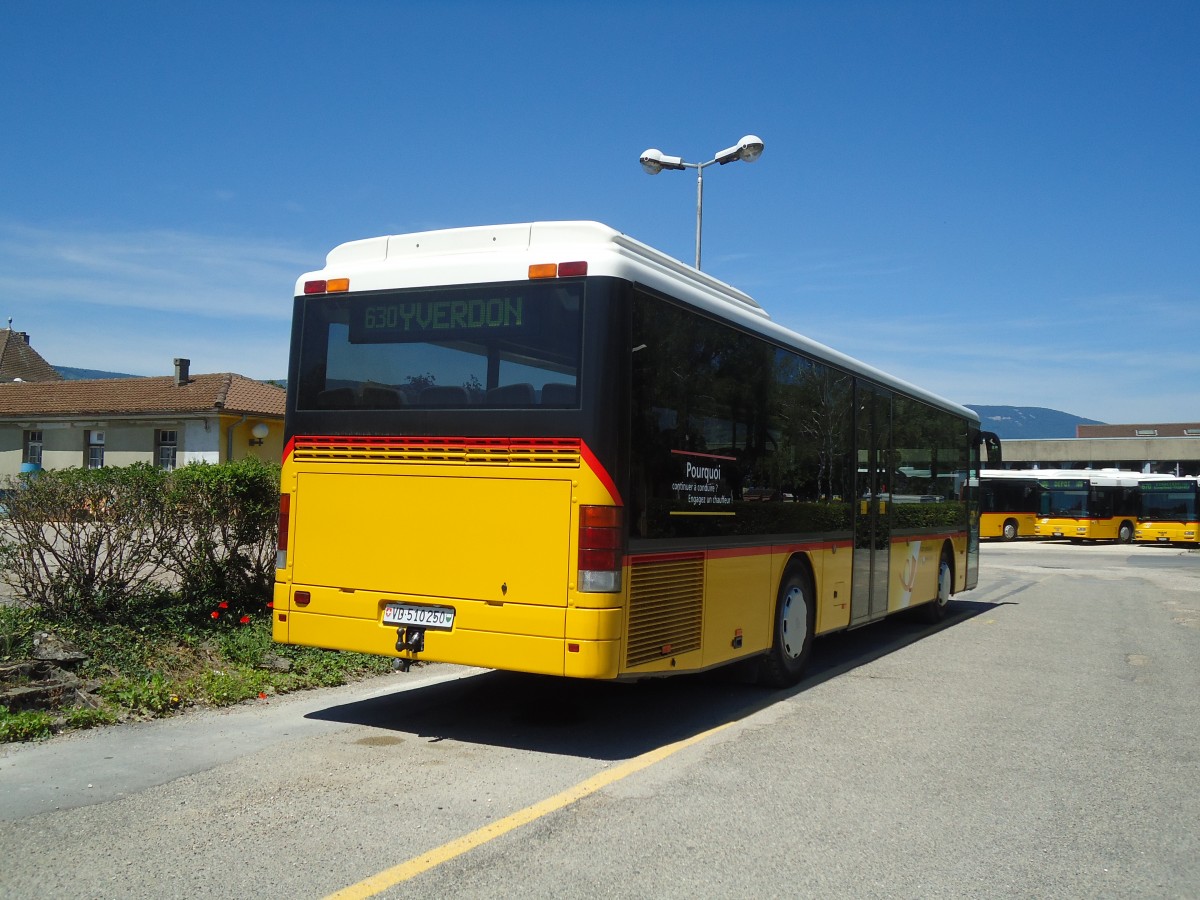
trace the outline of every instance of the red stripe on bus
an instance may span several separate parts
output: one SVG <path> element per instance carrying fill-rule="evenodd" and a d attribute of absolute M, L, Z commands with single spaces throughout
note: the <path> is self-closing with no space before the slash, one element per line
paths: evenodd
<path fill-rule="evenodd" d="M 426 449 L 440 447 L 452 448 L 509 449 L 548 449 L 563 448 L 577 450 L 585 464 L 599 480 L 616 506 L 624 506 L 624 502 L 612 476 L 604 467 L 584 441 L 578 438 L 546 437 L 475 437 L 453 436 L 365 436 L 304 435 L 290 437 L 284 453 L 285 460 L 291 457 L 297 446 L 326 447 L 353 444 L 373 444 L 377 446 L 417 449 Z"/>
<path fill-rule="evenodd" d="M 625 559 L 625 564 L 660 563 L 682 561 L 689 561 L 705 558 L 706 551 L 678 551 L 676 552 L 652 553 L 643 553 L 627 555 Z"/>
<path fill-rule="evenodd" d="M 625 505 L 613 478 L 601 464 L 597 458 L 585 442 L 579 439 L 580 452 L 584 462 L 587 466 L 597 477 L 608 491 L 613 502 L 619 507 Z"/>
<path fill-rule="evenodd" d="M 678 551 L 659 553 L 641 553 L 628 555 L 625 559 L 625 564 L 634 564 L 682 561 L 700 559 L 713 560 L 790 553 L 805 551 L 829 550 L 836 548 L 850 548 L 853 542 L 847 541 L 819 541 L 782 545 L 760 545 L 744 547 L 716 548 L 694 551 Z"/>
<path fill-rule="evenodd" d="M 736 461 L 737 457 L 692 451 L 676 450 L 670 450 L 671 455 L 690 456 L 708 459 L 715 459 L 731 461 Z"/>
<path fill-rule="evenodd" d="M 423 447 L 431 445 L 441 445 L 472 448 L 528 448 L 535 447 L 579 449 L 584 443 L 578 438 L 539 437 L 417 436 L 360 435 L 296 435 L 288 443 L 320 445 L 340 445 L 350 443 L 371 443 L 384 446 L 407 447 Z"/>
<path fill-rule="evenodd" d="M 778 545 L 773 546 L 773 552 L 780 553 L 792 553 L 809 551 L 824 550 L 849 549 L 853 547 L 853 541 L 849 539 L 843 540 L 824 540 Z"/>

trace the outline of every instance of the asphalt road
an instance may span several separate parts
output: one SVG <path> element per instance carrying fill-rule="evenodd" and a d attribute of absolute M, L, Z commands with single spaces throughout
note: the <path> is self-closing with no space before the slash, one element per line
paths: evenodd
<path fill-rule="evenodd" d="M 0 897 L 325 897 L 627 897 L 1198 897 L 1200 887 L 1200 554 L 1165 548 L 1024 543 L 985 546 L 980 589 L 961 596 L 948 623 L 934 629 L 901 619 L 818 641 L 811 675 L 795 690 L 771 691 L 711 675 L 627 685 L 588 684 L 437 666 L 341 688 L 0 749 Z"/>

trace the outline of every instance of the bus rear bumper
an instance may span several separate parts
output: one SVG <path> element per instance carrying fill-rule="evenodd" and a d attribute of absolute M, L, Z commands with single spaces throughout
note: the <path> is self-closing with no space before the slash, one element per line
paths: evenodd
<path fill-rule="evenodd" d="M 328 588 L 308 587 L 305 607 L 293 602 L 287 584 L 276 584 L 273 637 L 277 642 L 418 660 L 579 678 L 610 679 L 617 676 L 622 609 L 586 609 L 411 597 L 367 591 L 346 592 Z M 423 628 L 421 651 L 415 653 L 397 648 L 402 629 L 382 621 L 383 608 L 389 603 L 410 603 L 454 608 L 456 621 L 451 629 Z"/>

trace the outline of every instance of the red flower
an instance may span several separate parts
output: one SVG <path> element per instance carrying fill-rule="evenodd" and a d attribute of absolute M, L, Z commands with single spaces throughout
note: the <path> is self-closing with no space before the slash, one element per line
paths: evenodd
<path fill-rule="evenodd" d="M 248 624 L 252 618 L 248 615 L 245 615 L 240 618 L 239 622 L 242 624 Z"/>
<path fill-rule="evenodd" d="M 215 610 L 211 612 L 211 618 L 216 619 L 220 618 L 220 613 Z"/>
<path fill-rule="evenodd" d="M 223 601 L 218 604 L 218 608 L 221 609 L 228 609 L 228 605 L 229 605 L 227 601 Z"/>
<path fill-rule="evenodd" d="M 273 609 L 273 601 L 268 601 L 266 605 L 268 609 Z"/>

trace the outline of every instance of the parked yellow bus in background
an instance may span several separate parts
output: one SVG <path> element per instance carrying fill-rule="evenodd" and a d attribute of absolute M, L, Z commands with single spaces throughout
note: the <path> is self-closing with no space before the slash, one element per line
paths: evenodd
<path fill-rule="evenodd" d="M 566 222 L 465 228 L 359 240 L 333 249 L 324 268 L 299 278 L 294 306 L 274 609 L 274 638 L 280 642 L 589 679 L 629 679 L 696 671 L 744 660 L 757 662 L 767 683 L 788 685 L 800 678 L 814 635 L 857 627 L 914 606 L 939 619 L 954 593 L 975 587 L 978 571 L 978 473 L 981 436 L 978 415 L 778 326 L 750 296 L 601 224 Z"/>
<path fill-rule="evenodd" d="M 1162 480 L 1146 481 L 1139 485 L 1139 503 L 1135 536 L 1136 542 L 1194 545 L 1200 542 L 1200 478 L 1194 477 L 1177 478 L 1167 477 Z"/>
<path fill-rule="evenodd" d="M 984 469 L 980 475 L 980 537 L 986 539 L 999 539 L 1007 541 L 1034 536 L 1034 525 L 1039 512 L 1042 489 L 1040 479 L 1046 473 L 1039 470 L 1012 470 Z"/>
<path fill-rule="evenodd" d="M 1128 544 L 1133 540 L 1138 514 L 1138 485 L 1168 477 L 1113 469 L 1095 470 L 1061 470 L 1046 473 L 1041 480 L 1042 491 L 1038 516 L 1034 526 L 1034 535 L 1045 538 L 1066 538 L 1076 541 L 1115 541 Z"/>

